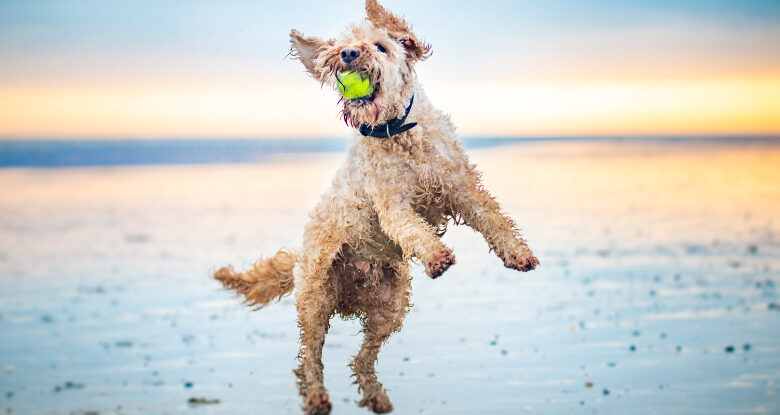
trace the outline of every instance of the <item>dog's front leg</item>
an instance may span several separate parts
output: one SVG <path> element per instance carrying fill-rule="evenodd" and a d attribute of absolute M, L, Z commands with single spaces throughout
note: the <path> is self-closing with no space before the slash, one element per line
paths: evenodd
<path fill-rule="evenodd" d="M 506 267 L 525 272 L 533 270 L 540 262 L 534 255 L 521 235 L 517 226 L 511 218 L 502 212 L 500 207 L 492 195 L 483 188 L 478 178 L 470 175 L 465 182 L 456 187 L 450 196 L 451 201 L 455 210 L 465 222 L 469 226 L 481 233 L 490 247 L 503 262 Z"/>
<path fill-rule="evenodd" d="M 455 258 L 451 250 L 444 245 L 436 234 L 436 230 L 414 211 L 409 201 L 398 195 L 377 195 L 374 200 L 374 207 L 377 213 L 380 226 L 383 232 L 401 247 L 405 256 L 414 256 L 423 261 L 428 276 L 436 278 L 443 274 L 451 265 L 455 264 Z"/>

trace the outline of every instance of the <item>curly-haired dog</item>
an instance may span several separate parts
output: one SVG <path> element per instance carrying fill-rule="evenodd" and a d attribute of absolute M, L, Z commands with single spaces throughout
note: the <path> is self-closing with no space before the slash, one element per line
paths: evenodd
<path fill-rule="evenodd" d="M 310 414 L 328 414 L 332 407 L 323 382 L 322 348 L 331 317 L 337 313 L 346 318 L 360 318 L 365 333 L 362 347 L 350 365 L 363 398 L 358 404 L 381 414 L 394 408 L 373 369 L 381 346 L 393 332 L 399 331 L 409 306 L 410 275 L 408 262 L 415 257 L 423 263 L 428 277 L 437 278 L 456 262 L 453 252 L 439 240 L 449 221 L 470 226 L 481 234 L 506 267 L 522 271 L 532 270 L 540 263 L 521 237 L 514 221 L 503 213 L 493 197 L 482 186 L 479 173 L 462 149 L 450 119 L 430 103 L 417 80 L 413 65 L 429 56 L 431 47 L 419 40 L 403 20 L 384 9 L 374 0 L 366 1 L 367 20 L 349 27 L 338 39 L 325 40 L 305 36 L 295 29 L 291 33 L 292 53 L 318 82 L 337 87 L 337 74 L 349 68 L 368 75 L 374 94 L 360 99 L 343 99 L 343 119 L 356 130 L 345 161 L 327 191 L 310 215 L 301 250 L 281 251 L 266 259 L 260 259 L 251 270 L 238 274 L 229 267 L 218 270 L 214 277 L 245 296 L 249 304 L 261 307 L 293 290 L 295 269 L 298 287 L 297 298 L 301 346 L 299 354 L 300 366 L 295 370 L 304 410 Z"/>

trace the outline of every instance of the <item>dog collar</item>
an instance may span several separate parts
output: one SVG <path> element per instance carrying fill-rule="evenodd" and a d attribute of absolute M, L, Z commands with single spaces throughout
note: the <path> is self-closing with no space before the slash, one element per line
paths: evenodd
<path fill-rule="evenodd" d="M 373 126 L 366 124 L 361 124 L 359 127 L 359 132 L 364 136 L 369 136 L 377 138 L 387 138 L 409 130 L 417 125 L 417 122 L 413 122 L 406 124 L 404 124 L 412 106 L 414 100 L 414 96 L 413 94 L 402 118 L 398 118 L 387 121 L 385 124 L 380 124 Z"/>

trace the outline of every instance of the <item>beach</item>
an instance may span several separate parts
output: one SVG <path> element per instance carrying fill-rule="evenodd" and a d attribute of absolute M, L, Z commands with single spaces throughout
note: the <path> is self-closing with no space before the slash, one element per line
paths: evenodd
<path fill-rule="evenodd" d="M 586 141 L 522 142 L 467 150 L 484 174 L 485 185 L 520 226 L 542 265 L 528 274 L 505 269 L 479 234 L 464 226 L 451 226 L 444 238 L 458 262 L 438 280 L 428 279 L 419 264 L 413 265 L 413 304 L 401 332 L 392 336 L 379 355 L 378 371 L 398 414 L 516 414 L 520 413 L 679 414 L 779 414 L 780 406 L 780 141 L 718 142 Z M 329 183 L 345 155 L 337 151 L 301 152 L 257 156 L 255 163 L 0 168 L 0 368 L 0 411 L 16 414 L 235 414 L 300 414 L 293 368 L 297 365 L 298 333 L 293 296 L 255 312 L 209 277 L 212 271 L 226 263 L 242 268 L 282 247 L 298 247 L 309 212 Z M 347 363 L 360 347 L 360 323 L 335 319 L 325 342 L 325 379 L 336 414 L 363 414 Z"/>

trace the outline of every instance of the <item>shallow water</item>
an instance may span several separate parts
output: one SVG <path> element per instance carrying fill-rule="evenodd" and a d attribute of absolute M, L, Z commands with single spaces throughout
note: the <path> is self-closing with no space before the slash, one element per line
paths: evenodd
<path fill-rule="evenodd" d="M 478 234 L 467 228 L 453 227 L 444 238 L 459 260 L 441 279 L 431 280 L 415 265 L 412 308 L 401 333 L 394 335 L 380 354 L 378 369 L 399 414 L 635 413 L 640 414 L 780 414 L 780 219 L 780 144 L 539 142 L 470 151 L 489 188 L 518 222 L 543 265 L 528 275 L 504 269 Z M 330 181 L 343 155 L 323 153 L 273 156 L 260 164 L 0 170 L 0 367 L 0 410 L 17 414 L 108 413 L 281 414 L 301 412 L 291 369 L 296 365 L 297 333 L 292 298 L 254 313 L 208 277 L 220 264 L 250 265 L 260 254 L 299 243 L 307 212 Z M 335 319 L 325 345 L 325 374 L 336 414 L 362 414 L 346 365 L 360 345 L 359 324 Z M 219 404 L 188 404 L 191 397 L 219 399 Z"/>

